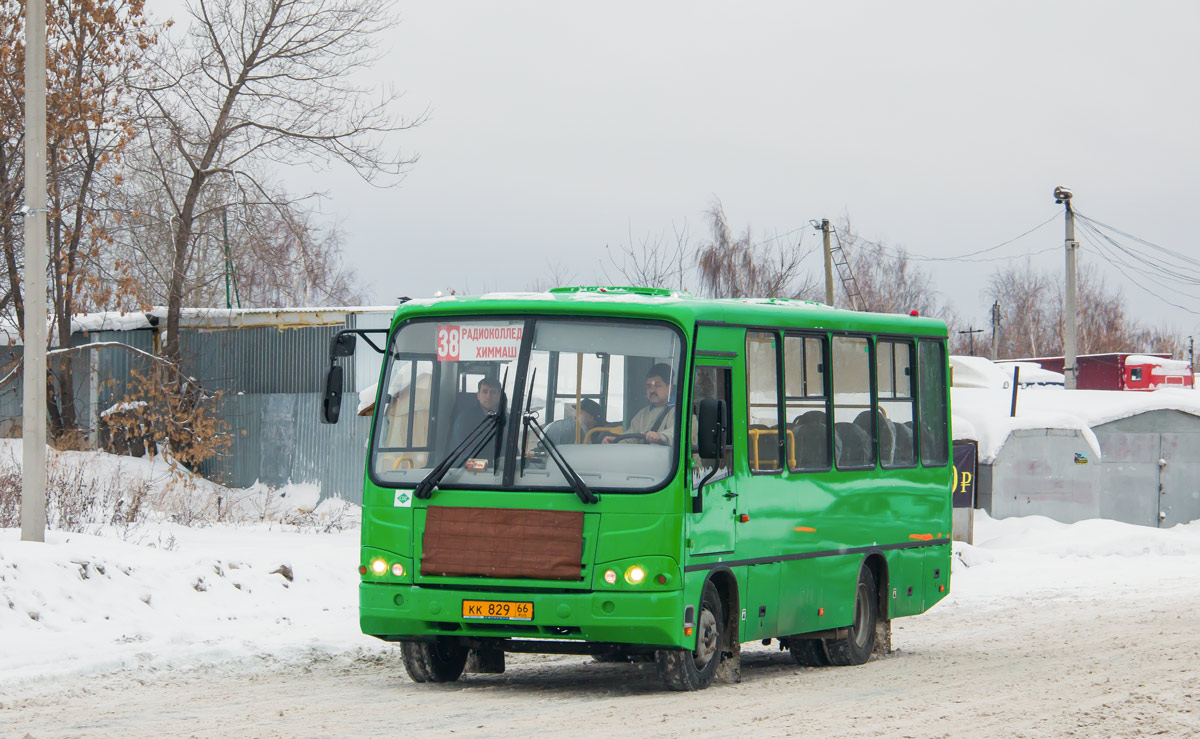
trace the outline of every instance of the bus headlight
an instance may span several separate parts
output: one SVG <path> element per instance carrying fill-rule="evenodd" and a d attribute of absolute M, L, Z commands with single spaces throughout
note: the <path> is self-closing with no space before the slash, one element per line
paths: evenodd
<path fill-rule="evenodd" d="M 392 575 L 396 577 L 402 577 L 405 573 L 404 567 L 401 563 L 397 562 L 392 565 L 391 570 Z"/>
<path fill-rule="evenodd" d="M 639 585 L 644 581 L 646 574 L 644 569 L 638 565 L 633 565 L 626 570 L 625 574 L 625 578 L 627 582 L 633 585 Z"/>
<path fill-rule="evenodd" d="M 385 560 L 381 558 L 377 558 L 371 561 L 371 571 L 376 575 L 382 575 L 388 570 L 388 566 Z"/>
<path fill-rule="evenodd" d="M 609 569 L 604 574 L 604 580 L 607 584 L 612 585 L 616 584 L 617 579 L 617 575 L 616 571 Z"/>

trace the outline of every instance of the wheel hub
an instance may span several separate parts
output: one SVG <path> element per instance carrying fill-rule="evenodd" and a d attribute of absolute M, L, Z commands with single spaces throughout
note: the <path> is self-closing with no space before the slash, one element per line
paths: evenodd
<path fill-rule="evenodd" d="M 701 611 L 696 649 L 694 653 L 694 661 L 697 668 L 702 670 L 712 660 L 717 651 L 719 630 L 715 615 L 709 609 L 705 609 Z"/>

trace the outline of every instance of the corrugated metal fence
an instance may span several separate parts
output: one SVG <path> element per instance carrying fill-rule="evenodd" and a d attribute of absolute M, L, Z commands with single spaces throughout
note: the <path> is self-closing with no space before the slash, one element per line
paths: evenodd
<path fill-rule="evenodd" d="M 334 496 L 361 503 L 364 466 L 371 418 L 355 416 L 360 386 L 374 383 L 381 360 L 362 344 L 354 357 L 344 361 L 346 385 L 341 423 L 334 425 L 320 423 L 319 412 L 331 338 L 343 325 L 277 328 L 272 326 L 234 329 L 185 329 L 181 331 L 182 369 L 206 390 L 221 394 L 214 410 L 233 440 L 228 451 L 201 464 L 198 471 L 207 478 L 232 487 L 246 487 L 258 481 L 275 487 L 291 482 L 318 485 L 323 498 Z M 104 410 L 136 393 L 135 372 L 149 378 L 150 360 L 128 351 L 109 348 L 77 355 L 72 362 L 76 414 L 94 444 L 98 442 L 98 423 Z M 20 437 L 22 386 L 20 379 L 0 389 L 0 435 Z M 147 329 L 107 331 L 78 336 L 75 343 L 118 342 L 152 353 L 155 347 L 154 331 Z M 390 313 L 350 313 L 345 327 L 387 328 Z M 0 368 L 7 370 L 21 362 L 22 347 L 0 347 Z"/>

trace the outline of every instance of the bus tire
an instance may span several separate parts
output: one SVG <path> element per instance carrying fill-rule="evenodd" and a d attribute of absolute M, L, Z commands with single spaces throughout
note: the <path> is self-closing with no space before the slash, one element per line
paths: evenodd
<path fill-rule="evenodd" d="M 457 680 L 463 672 L 470 650 L 454 641 L 442 637 L 433 642 L 405 642 L 400 645 L 406 671 L 412 680 L 419 683 L 432 682 L 452 682 Z"/>
<path fill-rule="evenodd" d="M 824 645 L 820 639 L 807 639 L 795 637 L 788 640 L 788 646 L 791 656 L 798 665 L 812 667 L 821 667 L 830 665 L 829 659 L 825 651 Z"/>
<path fill-rule="evenodd" d="M 655 659 L 659 677 L 671 691 L 693 691 L 705 689 L 711 684 L 723 657 L 726 638 L 724 631 L 726 621 L 723 604 L 715 586 L 709 581 L 703 588 L 697 622 L 697 643 L 694 650 L 657 650 Z"/>
<path fill-rule="evenodd" d="M 839 666 L 847 666 L 860 665 L 868 661 L 874 649 L 878 616 L 878 597 L 874 577 L 869 568 L 865 567 L 861 568 L 855 594 L 854 613 L 854 621 L 845 637 L 825 640 L 825 651 L 831 664 Z"/>

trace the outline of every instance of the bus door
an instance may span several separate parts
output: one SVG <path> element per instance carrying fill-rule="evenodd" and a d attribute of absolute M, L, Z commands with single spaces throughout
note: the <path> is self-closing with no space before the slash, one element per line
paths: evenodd
<path fill-rule="evenodd" d="M 732 362 L 707 364 L 708 358 L 699 355 L 693 379 L 689 435 L 693 452 L 689 455 L 691 512 L 687 517 L 688 523 L 689 554 L 697 555 L 733 552 L 735 543 L 735 516 L 737 512 L 736 478 L 733 474 L 732 459 L 732 407 L 731 400 L 732 378 Z M 699 402 L 707 397 L 724 401 L 726 411 L 725 426 L 728 431 L 724 451 L 718 459 L 702 459 L 697 455 L 695 428 L 697 422 Z"/>

